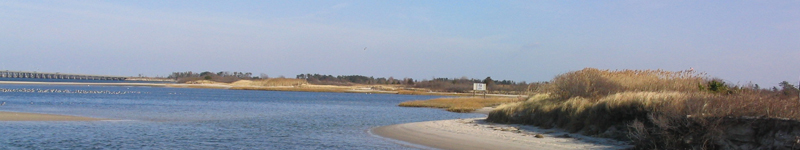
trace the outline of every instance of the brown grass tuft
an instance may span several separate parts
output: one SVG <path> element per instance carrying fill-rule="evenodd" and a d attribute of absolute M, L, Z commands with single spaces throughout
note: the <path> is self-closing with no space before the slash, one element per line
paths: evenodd
<path fill-rule="evenodd" d="M 685 149 L 700 149 L 725 147 L 727 126 L 720 122 L 726 118 L 749 118 L 758 117 L 800 120 L 800 102 L 796 99 L 760 90 L 746 89 L 718 83 L 693 72 L 672 72 L 660 70 L 634 70 L 612 71 L 588 68 L 582 70 L 559 75 L 543 89 L 524 102 L 502 105 L 490 113 L 487 120 L 493 122 L 530 124 L 546 128 L 558 127 L 566 129 L 571 132 L 581 132 L 586 134 L 632 141 L 641 149 L 659 149 L 666 148 Z M 722 92 L 708 89 L 712 83 L 730 91 Z"/>
<path fill-rule="evenodd" d="M 566 73 L 555 77 L 551 83 L 542 92 L 551 93 L 562 99 L 567 99 L 573 97 L 580 97 L 592 99 L 597 99 L 620 92 L 627 91 L 650 91 L 654 92 L 663 91 L 675 91 L 686 92 L 699 90 L 698 85 L 700 85 L 706 80 L 701 73 L 689 72 L 683 71 L 675 72 L 660 70 L 619 70 L 615 71 L 594 69 L 595 68 L 587 68 L 582 70 Z"/>
<path fill-rule="evenodd" d="M 496 97 L 486 98 L 464 97 L 459 98 L 441 98 L 426 100 L 420 100 L 404 102 L 400 103 L 399 106 L 408 107 L 423 107 L 444 108 L 448 111 L 454 112 L 458 112 L 462 113 L 469 112 L 485 107 L 494 106 L 501 104 L 506 103 L 517 101 L 517 98 L 502 98 Z"/>
<path fill-rule="evenodd" d="M 299 86 L 308 84 L 307 80 L 300 79 L 278 78 L 270 78 L 270 79 L 248 80 L 241 80 L 231 83 L 231 86 Z"/>

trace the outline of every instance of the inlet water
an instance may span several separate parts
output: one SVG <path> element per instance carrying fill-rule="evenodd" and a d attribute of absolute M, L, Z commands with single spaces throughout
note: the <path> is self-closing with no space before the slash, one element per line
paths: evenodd
<path fill-rule="evenodd" d="M 0 121 L 0 149 L 411 149 L 369 134 L 368 130 L 373 127 L 403 123 L 435 120 L 480 117 L 486 115 L 452 113 L 437 109 L 397 107 L 397 104 L 404 101 L 435 98 L 435 96 L 423 96 L 380 94 L 288 92 L 171 88 L 103 86 L 29 85 L 0 85 L 0 101 L 6 102 L 6 106 L 0 106 L 0 111 L 58 114 L 114 119 L 110 121 L 91 121 L 87 122 L 75 121 Z"/>

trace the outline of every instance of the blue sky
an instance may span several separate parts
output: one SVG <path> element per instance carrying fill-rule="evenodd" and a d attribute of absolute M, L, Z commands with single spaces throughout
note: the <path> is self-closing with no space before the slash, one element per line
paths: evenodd
<path fill-rule="evenodd" d="M 436 77 L 458 78 L 462 77 L 504 79 L 520 81 L 547 81 L 559 74 L 588 67 L 604 69 L 659 69 L 677 71 L 691 68 L 739 84 L 753 82 L 767 88 L 785 80 L 796 84 L 800 77 L 800 2 L 794 1 L 491 1 L 208 1 L 1 1 L 0 9 L 0 70 L 14 70 L 135 76 L 139 74 L 150 76 L 165 76 L 174 71 L 240 71 L 290 77 L 303 73 L 311 73 L 425 79 Z"/>

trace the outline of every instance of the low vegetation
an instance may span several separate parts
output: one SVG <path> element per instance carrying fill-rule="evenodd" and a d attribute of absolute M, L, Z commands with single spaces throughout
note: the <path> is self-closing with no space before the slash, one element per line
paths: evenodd
<path fill-rule="evenodd" d="M 338 76 L 318 74 L 300 74 L 293 78 L 286 78 L 282 76 L 275 78 L 271 78 L 265 74 L 258 76 L 254 76 L 249 72 L 229 72 L 225 71 L 215 72 L 206 71 L 202 72 L 196 72 L 188 71 L 184 72 L 174 72 L 167 77 L 179 83 L 198 84 L 210 84 L 211 82 L 219 84 L 230 84 L 235 89 L 264 90 L 297 91 L 322 91 L 345 92 L 358 92 L 347 89 L 337 89 L 331 90 L 307 88 L 297 89 L 288 89 L 285 87 L 274 87 L 277 86 L 294 86 L 299 88 L 299 85 L 324 85 L 347 86 L 381 86 L 396 87 L 395 89 L 382 91 L 392 91 L 399 94 L 430 95 L 463 96 L 467 93 L 472 93 L 473 83 L 486 83 L 489 94 L 507 94 L 520 95 L 525 94 L 532 89 L 538 89 L 543 83 L 535 83 L 517 82 L 509 80 L 495 80 L 490 77 L 483 79 L 477 79 L 464 77 L 458 78 L 435 78 L 431 79 L 415 80 L 411 78 L 396 79 L 393 77 L 377 77 L 358 75 L 338 75 Z M 255 87 L 254 83 L 265 83 L 259 87 Z M 287 81 L 291 83 L 277 83 Z M 277 81 L 272 81 L 276 79 L 281 79 Z"/>
<path fill-rule="evenodd" d="M 399 106 L 408 107 L 424 107 L 439 108 L 443 108 L 448 111 L 455 112 L 465 113 L 466 112 L 471 112 L 484 107 L 496 106 L 500 104 L 518 101 L 518 98 L 494 97 L 485 98 L 477 97 L 459 97 L 455 98 L 441 98 L 426 100 L 421 100 L 404 102 L 399 104 Z"/>
<path fill-rule="evenodd" d="M 703 74 L 690 71 L 675 72 L 659 70 L 631 70 L 613 71 L 588 68 L 560 75 L 534 92 L 526 101 L 501 105 L 488 116 L 487 120 L 493 122 L 530 124 L 546 128 L 562 128 L 568 131 L 632 141 L 637 149 L 716 149 L 765 148 L 765 144 L 752 139 L 751 141 L 739 139 L 732 133 L 748 132 L 754 129 L 742 129 L 731 127 L 730 119 L 753 123 L 771 119 L 794 120 L 800 119 L 800 103 L 797 97 L 797 88 L 787 83 L 781 83 L 782 89 L 773 88 L 773 90 L 759 89 L 757 85 L 734 86 L 727 84 L 721 80 L 708 78 Z M 769 145 L 767 149 L 781 149 L 786 147 Z M 789 146 L 795 146 L 790 142 L 797 142 L 789 140 Z"/>
<path fill-rule="evenodd" d="M 488 88 L 490 93 L 499 94 L 522 94 L 528 90 L 530 85 L 533 85 L 525 82 L 518 82 L 507 80 L 494 80 L 489 77 L 485 79 L 473 79 L 465 77 L 457 78 L 434 78 L 430 80 L 425 79 L 421 80 L 415 80 L 411 78 L 396 79 L 392 77 L 385 78 L 381 77 L 376 78 L 371 76 L 353 75 L 339 75 L 339 76 L 315 74 L 300 74 L 295 77 L 298 79 L 306 79 L 310 84 L 325 85 L 354 85 L 358 84 L 367 85 L 401 85 L 410 88 L 427 89 L 430 91 L 439 92 L 467 93 L 471 92 L 474 83 L 487 83 Z"/>
<path fill-rule="evenodd" d="M 249 72 L 229 72 L 223 71 L 215 73 L 207 71 L 198 73 L 190 71 L 184 72 L 174 72 L 166 78 L 175 79 L 179 83 L 183 83 L 200 80 L 205 80 L 217 82 L 228 83 L 232 83 L 243 79 L 247 80 L 252 79 L 260 79 L 263 77 L 253 77 L 253 74 Z M 266 74 L 261 76 L 266 77 Z"/>
<path fill-rule="evenodd" d="M 309 83 L 305 80 L 299 79 L 277 78 L 268 78 L 270 79 L 266 79 L 244 80 L 240 80 L 232 83 L 229 85 L 236 86 L 299 86 L 306 85 Z"/>
<path fill-rule="evenodd" d="M 245 86 L 235 86 L 228 89 L 239 90 L 254 90 L 275 91 L 285 91 L 306 92 L 324 92 L 345 93 L 351 93 L 353 92 L 349 89 L 339 88 L 328 88 L 306 87 L 286 87 L 282 86 L 270 87 L 265 87 Z"/>

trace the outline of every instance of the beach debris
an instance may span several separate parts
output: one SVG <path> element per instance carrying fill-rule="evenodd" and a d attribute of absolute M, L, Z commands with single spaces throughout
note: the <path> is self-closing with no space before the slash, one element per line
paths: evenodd
<path fill-rule="evenodd" d="M 537 134 L 533 137 L 539 138 L 543 138 L 545 137 L 541 134 Z"/>
<path fill-rule="evenodd" d="M 519 131 L 519 128 L 515 127 L 498 127 L 490 126 L 487 128 L 493 128 L 495 130 L 505 131 L 509 131 L 513 132 Z M 518 133 L 520 132 L 516 132 Z"/>

